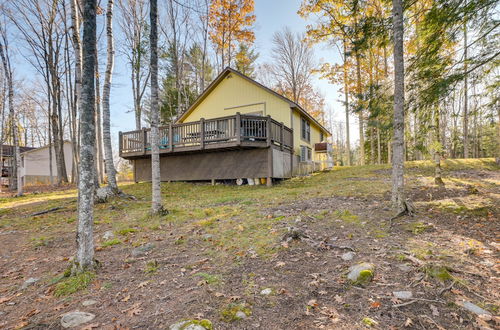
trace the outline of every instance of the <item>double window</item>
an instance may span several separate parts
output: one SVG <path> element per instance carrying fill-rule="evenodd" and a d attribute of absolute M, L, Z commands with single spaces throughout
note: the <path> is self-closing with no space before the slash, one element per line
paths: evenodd
<path fill-rule="evenodd" d="M 306 141 L 309 142 L 310 142 L 310 124 L 308 120 L 306 118 L 302 117 L 301 118 L 301 138 Z"/>
<path fill-rule="evenodd" d="M 311 161 L 312 157 L 312 149 L 306 146 L 300 146 L 300 161 L 302 162 L 306 162 Z"/>

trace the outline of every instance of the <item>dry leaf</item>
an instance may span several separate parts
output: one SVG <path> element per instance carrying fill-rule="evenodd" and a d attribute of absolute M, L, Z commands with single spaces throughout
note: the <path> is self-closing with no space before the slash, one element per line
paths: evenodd
<path fill-rule="evenodd" d="M 318 306 L 317 300 L 313 299 L 312 299 L 308 301 L 307 305 L 311 307 L 313 307 L 313 308 Z"/>
<path fill-rule="evenodd" d="M 141 282 L 138 286 L 140 288 L 142 288 L 148 285 L 149 281 L 143 281 L 145 282 Z"/>
<path fill-rule="evenodd" d="M 128 302 L 130 300 L 131 296 L 130 294 L 120 300 L 122 302 Z"/>
<path fill-rule="evenodd" d="M 409 318 L 408 317 L 404 324 L 405 327 L 411 327 L 409 326 L 413 325 L 413 321 Z"/>
<path fill-rule="evenodd" d="M 341 304 L 345 302 L 344 301 L 342 297 L 338 295 L 334 295 L 336 296 L 334 298 L 336 302 Z"/>
<path fill-rule="evenodd" d="M 276 267 L 282 267 L 286 265 L 285 262 L 280 261 L 276 263 Z"/>
<path fill-rule="evenodd" d="M 140 314 L 143 310 L 144 309 L 140 308 L 141 302 L 138 302 L 133 305 L 128 309 L 122 311 L 122 312 L 126 312 L 127 315 L 131 317 L 131 316 L 135 316 Z"/>
<path fill-rule="evenodd" d="M 438 316 L 440 315 L 439 311 L 437 307 L 431 304 L 430 307 L 433 316 Z"/>
<path fill-rule="evenodd" d="M 39 312 L 40 314 L 40 310 L 36 309 L 35 309 L 31 311 L 26 314 L 22 317 L 22 320 L 26 320 L 33 316 L 34 315 L 38 314 Z"/>
<path fill-rule="evenodd" d="M 83 330 L 91 330 L 95 328 L 99 328 L 100 324 L 98 323 L 94 323 L 87 325 L 80 329 Z"/>
<path fill-rule="evenodd" d="M 229 299 L 231 301 L 236 301 L 241 299 L 241 296 L 230 296 Z"/>
<path fill-rule="evenodd" d="M 215 296 L 218 297 L 224 297 L 225 295 L 224 294 L 219 292 L 215 292 Z"/>
<path fill-rule="evenodd" d="M 25 327 L 30 323 L 26 321 L 22 321 L 18 323 L 14 326 L 14 329 L 20 329 Z"/>
<path fill-rule="evenodd" d="M 14 296 L 6 297 L 0 297 L 0 304 L 5 303 L 3 302 L 7 302 L 13 299 L 16 296 L 12 295 Z"/>
<path fill-rule="evenodd" d="M 327 293 L 327 291 L 323 290 L 322 290 L 317 293 L 320 295 L 326 295 Z"/>
<path fill-rule="evenodd" d="M 54 308 L 55 311 L 58 311 L 63 309 L 64 307 L 65 309 L 65 304 L 62 304 L 58 305 L 55 307 Z"/>
<path fill-rule="evenodd" d="M 379 308 L 381 306 L 381 302 L 379 301 L 375 301 L 370 304 L 371 308 Z"/>

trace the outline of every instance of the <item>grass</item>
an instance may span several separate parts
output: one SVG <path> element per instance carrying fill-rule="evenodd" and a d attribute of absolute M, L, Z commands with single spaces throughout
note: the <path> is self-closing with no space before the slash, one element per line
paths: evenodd
<path fill-rule="evenodd" d="M 200 272 L 195 274 L 194 275 L 194 276 L 199 277 L 209 285 L 215 285 L 221 283 L 221 276 L 212 274 L 209 274 L 204 272 Z"/>
<path fill-rule="evenodd" d="M 54 292 L 54 296 L 59 297 L 70 295 L 76 292 L 86 289 L 91 283 L 95 276 L 95 274 L 91 272 L 84 272 L 77 275 L 73 276 L 66 277 L 56 284 L 55 290 Z"/>
<path fill-rule="evenodd" d="M 105 248 L 108 247 L 109 247 L 120 244 L 123 242 L 119 239 L 115 238 L 115 239 L 108 240 L 101 243 L 101 247 Z"/>

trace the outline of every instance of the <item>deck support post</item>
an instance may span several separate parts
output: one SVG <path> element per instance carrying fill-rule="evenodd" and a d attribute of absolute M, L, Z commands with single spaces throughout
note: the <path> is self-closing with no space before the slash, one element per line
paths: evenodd
<path fill-rule="evenodd" d="M 271 116 L 269 115 L 267 116 L 266 125 L 266 138 L 268 147 L 271 146 L 272 139 L 271 128 Z"/>
<path fill-rule="evenodd" d="M 215 179 L 211 179 L 211 185 L 214 186 L 215 186 L 216 182 Z"/>
<path fill-rule="evenodd" d="M 123 141 L 123 136 L 122 131 L 119 131 L 119 156 L 122 157 Z"/>
<path fill-rule="evenodd" d="M 237 145 L 240 145 L 241 143 L 241 116 L 240 112 L 237 112 L 236 114 L 235 123 L 236 137 L 236 141 Z"/>
<path fill-rule="evenodd" d="M 172 122 L 169 123 L 168 134 L 169 150 L 169 152 L 173 152 L 173 131 Z"/>
<path fill-rule="evenodd" d="M 284 145 L 284 124 L 283 122 L 279 123 L 281 124 L 280 129 L 280 147 L 281 151 L 283 151 Z"/>
<path fill-rule="evenodd" d="M 147 143 L 147 132 L 146 128 L 143 127 L 142 130 L 142 137 L 143 151 L 144 156 L 147 152 L 146 141 Z"/>
<path fill-rule="evenodd" d="M 206 119 L 202 118 L 200 120 L 200 149 L 202 150 L 204 149 L 205 135 L 205 127 L 204 122 L 205 124 L 205 120 Z"/>

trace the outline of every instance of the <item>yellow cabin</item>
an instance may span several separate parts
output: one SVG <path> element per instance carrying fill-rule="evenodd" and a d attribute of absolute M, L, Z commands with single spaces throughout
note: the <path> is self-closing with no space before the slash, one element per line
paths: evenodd
<path fill-rule="evenodd" d="M 281 179 L 310 172 L 332 166 L 327 139 L 331 134 L 326 129 L 297 104 L 237 71 L 227 67 L 208 87 L 176 122 L 160 128 L 160 148 L 162 180 L 166 181 L 175 180 L 189 181 L 202 180 L 245 180 L 250 184 L 258 184 L 265 180 L 270 185 L 273 179 Z M 134 176 L 136 181 L 148 181 L 151 177 L 149 129 L 120 133 L 119 142 L 120 157 L 132 160 L 134 167 Z"/>

